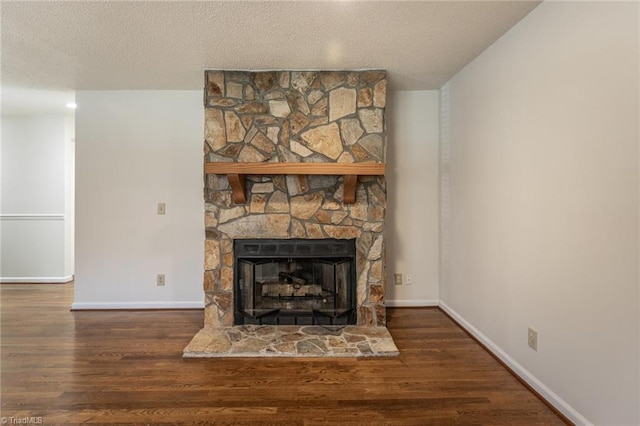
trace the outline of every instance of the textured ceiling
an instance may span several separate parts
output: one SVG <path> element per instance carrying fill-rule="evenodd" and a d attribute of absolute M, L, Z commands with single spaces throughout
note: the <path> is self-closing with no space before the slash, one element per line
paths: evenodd
<path fill-rule="evenodd" d="M 53 90 L 108 89 L 202 89 L 204 69 L 387 69 L 391 90 L 437 89 L 540 3 L 525 1 L 466 2 L 402 1 L 241 1 L 163 2 L 148 1 L 11 2 L 3 1 L 1 5 L 1 86 Z"/>

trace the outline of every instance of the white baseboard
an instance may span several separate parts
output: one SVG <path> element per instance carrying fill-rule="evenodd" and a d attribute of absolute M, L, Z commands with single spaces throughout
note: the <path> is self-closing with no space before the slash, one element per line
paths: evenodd
<path fill-rule="evenodd" d="M 151 309 L 203 309 L 204 305 L 203 301 L 193 301 L 191 302 L 124 302 L 90 303 L 76 302 L 72 303 L 71 310 L 128 310 Z"/>
<path fill-rule="evenodd" d="M 538 392 L 541 396 L 576 425 L 593 426 L 589 421 L 538 379 L 521 365 L 518 363 L 486 336 L 472 325 L 465 319 L 443 302 L 440 300 L 439 307 L 458 322 L 463 328 L 481 342 L 496 356 L 510 368 L 522 379 Z"/>
<path fill-rule="evenodd" d="M 400 299 L 389 299 L 385 300 L 385 307 L 439 307 L 439 300 L 421 299 L 410 299 L 406 300 Z"/>
<path fill-rule="evenodd" d="M 68 276 L 58 277 L 0 277 L 0 283 L 36 283 L 40 284 L 61 283 L 66 283 L 72 281 L 74 278 L 72 274 Z"/>
<path fill-rule="evenodd" d="M 59 221 L 65 219 L 65 214 L 60 214 L 55 213 L 53 214 L 0 214 L 0 220 L 52 220 Z"/>

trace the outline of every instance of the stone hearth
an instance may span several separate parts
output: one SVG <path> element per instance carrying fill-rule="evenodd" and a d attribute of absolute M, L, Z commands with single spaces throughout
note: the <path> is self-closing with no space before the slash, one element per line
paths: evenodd
<path fill-rule="evenodd" d="M 361 71 L 205 71 L 205 129 L 204 162 L 285 163 L 384 163 L 386 154 L 386 127 L 384 117 L 386 102 L 386 72 L 378 70 Z M 246 181 L 246 204 L 235 204 L 227 176 L 210 173 L 205 176 L 205 263 L 204 267 L 205 327 L 194 339 L 194 343 L 202 337 L 227 333 L 234 324 L 234 239 L 356 239 L 356 326 L 385 329 L 386 320 L 384 301 L 386 284 L 385 249 L 386 184 L 384 176 L 359 176 L 357 182 L 355 204 L 344 204 L 343 177 L 326 175 L 248 175 Z"/>
<path fill-rule="evenodd" d="M 368 327 L 348 326 L 344 328 L 333 328 L 314 326 L 262 326 L 247 325 L 243 326 L 218 328 L 203 328 L 184 350 L 184 357 L 366 357 L 397 356 L 399 353 L 386 327 Z"/>

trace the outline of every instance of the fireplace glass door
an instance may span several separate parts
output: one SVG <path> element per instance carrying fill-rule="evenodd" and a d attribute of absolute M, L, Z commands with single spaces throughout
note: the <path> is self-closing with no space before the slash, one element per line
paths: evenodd
<path fill-rule="evenodd" d="M 354 302 L 355 284 L 355 240 L 236 240 L 235 245 L 236 269 L 236 295 L 235 324 L 265 324 L 298 325 L 315 324 L 338 325 L 354 324 L 356 319 Z"/>

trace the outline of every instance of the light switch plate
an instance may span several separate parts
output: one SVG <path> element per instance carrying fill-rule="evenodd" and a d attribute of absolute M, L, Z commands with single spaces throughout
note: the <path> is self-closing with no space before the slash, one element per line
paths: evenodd
<path fill-rule="evenodd" d="M 403 281 L 401 273 L 398 273 L 394 274 L 394 284 L 397 285 L 402 285 L 402 281 Z"/>

